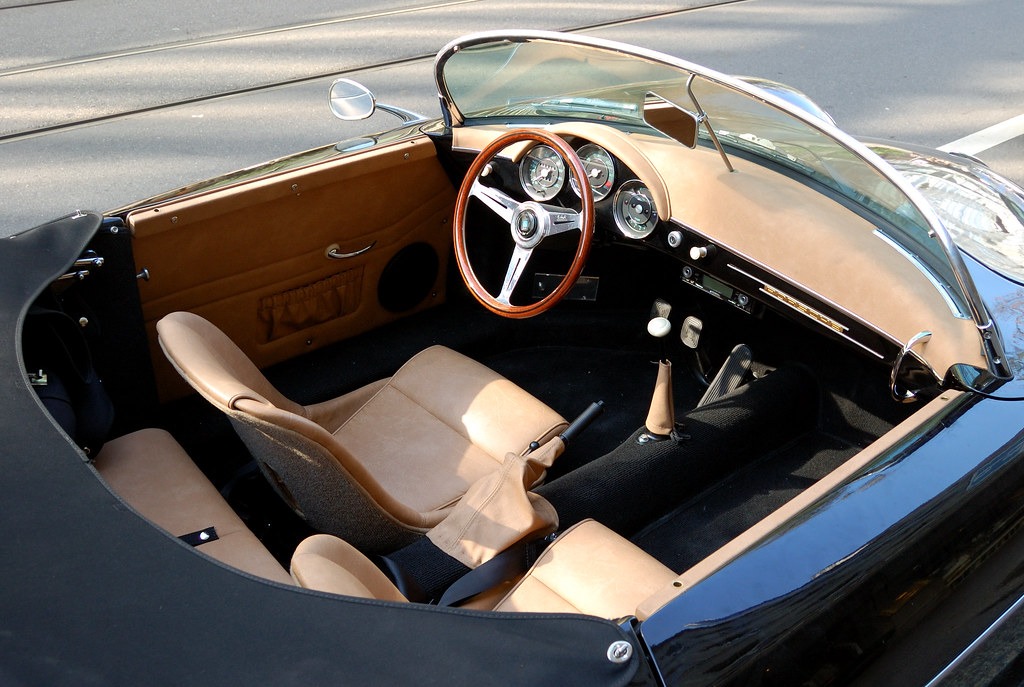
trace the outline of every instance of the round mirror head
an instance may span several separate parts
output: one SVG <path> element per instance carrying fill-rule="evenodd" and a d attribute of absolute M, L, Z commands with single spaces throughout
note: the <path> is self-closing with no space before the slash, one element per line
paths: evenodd
<path fill-rule="evenodd" d="M 365 86 L 349 79 L 342 78 L 335 81 L 331 86 L 329 93 L 330 108 L 333 114 L 340 119 L 348 121 L 366 119 L 374 113 L 376 105 L 374 96 Z"/>

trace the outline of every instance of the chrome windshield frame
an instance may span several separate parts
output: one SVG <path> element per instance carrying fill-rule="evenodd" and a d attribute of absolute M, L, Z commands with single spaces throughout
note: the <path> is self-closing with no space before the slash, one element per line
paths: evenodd
<path fill-rule="evenodd" d="M 959 250 L 936 212 L 915 187 L 892 166 L 863 144 L 828 121 L 816 117 L 783 99 L 742 80 L 657 51 L 613 41 L 581 35 L 539 30 L 498 31 L 476 32 L 454 40 L 439 50 L 434 63 L 435 81 L 445 124 L 449 127 L 463 125 L 465 118 L 449 92 L 444 77 L 444 65 L 451 56 L 463 49 L 487 43 L 502 41 L 515 43 L 539 40 L 590 47 L 639 58 L 694 74 L 775 108 L 809 126 L 835 141 L 869 165 L 901 191 L 925 220 L 930 235 L 937 240 L 947 260 L 979 333 L 991 374 L 1000 379 L 1012 378 L 1012 374 L 1007 365 L 1001 338 Z"/>

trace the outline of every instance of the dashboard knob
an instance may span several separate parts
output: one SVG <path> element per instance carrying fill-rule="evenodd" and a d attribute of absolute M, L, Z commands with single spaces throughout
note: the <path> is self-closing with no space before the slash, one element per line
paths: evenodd
<path fill-rule="evenodd" d="M 668 233 L 667 242 L 670 247 L 674 249 L 682 245 L 683 239 L 682 231 L 674 230 Z"/>
<path fill-rule="evenodd" d="M 713 257 L 715 252 L 715 246 L 711 245 L 705 246 L 694 246 L 690 248 L 689 253 L 690 258 L 695 261 L 711 257 Z"/>

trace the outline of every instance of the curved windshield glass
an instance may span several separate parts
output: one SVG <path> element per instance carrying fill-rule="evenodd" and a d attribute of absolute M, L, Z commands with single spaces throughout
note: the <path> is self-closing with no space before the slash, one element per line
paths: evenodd
<path fill-rule="evenodd" d="M 957 316 L 967 317 L 970 310 L 943 245 L 935 237 L 926 218 L 900 187 L 848 145 L 772 101 L 772 97 L 758 98 L 753 87 L 741 86 L 728 77 L 654 53 L 627 51 L 624 46 L 592 45 L 535 37 L 516 39 L 497 39 L 466 45 L 438 57 L 438 86 L 456 119 L 467 122 L 488 118 L 534 120 L 587 119 L 657 132 L 644 122 L 643 107 L 650 92 L 686 110 L 707 113 L 700 134 L 708 146 L 708 127 L 713 128 L 726 151 L 760 158 L 788 171 L 807 182 L 817 184 L 880 218 L 877 232 L 929 276 Z"/>

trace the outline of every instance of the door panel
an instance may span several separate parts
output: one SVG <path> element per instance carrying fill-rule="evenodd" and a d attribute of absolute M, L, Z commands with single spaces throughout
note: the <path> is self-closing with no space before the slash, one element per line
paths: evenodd
<path fill-rule="evenodd" d="M 198 313 L 223 329 L 261 368 L 354 335 L 443 302 L 455 191 L 436 157 L 432 141 L 423 137 L 132 212 L 127 219 L 133 234 L 136 268 L 149 271 L 150 279 L 138 285 L 161 397 L 170 399 L 186 390 L 156 344 L 155 324 L 164 314 L 181 309 Z"/>

